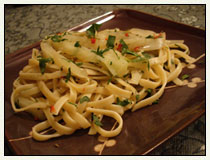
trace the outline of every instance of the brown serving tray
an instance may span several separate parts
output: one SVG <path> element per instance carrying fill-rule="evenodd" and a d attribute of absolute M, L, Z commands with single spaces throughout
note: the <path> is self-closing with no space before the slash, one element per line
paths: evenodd
<path fill-rule="evenodd" d="M 127 111 L 123 116 L 124 123 L 122 131 L 115 139 L 117 143 L 114 147 L 105 148 L 102 155 L 145 155 L 158 146 L 182 130 L 205 113 L 205 103 L 206 91 L 205 82 L 203 83 L 199 83 L 196 88 L 189 88 L 186 86 L 169 89 L 166 89 L 158 104 L 152 105 L 132 113 L 133 112 Z M 191 56 L 197 57 L 205 52 L 205 31 L 182 24 L 177 23 L 164 19 L 147 14 L 132 10 L 120 9 L 106 14 L 71 29 L 77 31 L 83 29 L 89 25 L 104 20 L 101 30 L 109 28 L 109 29 L 118 27 L 123 30 L 129 29 L 134 27 L 139 28 L 153 30 L 157 32 L 164 31 L 167 33 L 167 39 L 182 39 L 189 47 L 191 52 Z M 87 134 L 88 130 L 79 130 L 72 135 L 64 136 L 43 142 L 39 142 L 32 139 L 27 139 L 14 142 L 9 142 L 9 145 L 16 155 L 95 155 L 99 154 L 93 150 L 94 146 L 99 143 L 97 139 L 98 135 L 90 136 Z M 36 123 L 31 116 L 26 113 L 14 113 L 10 104 L 10 97 L 12 90 L 12 84 L 14 80 L 18 75 L 19 71 L 26 65 L 31 53 L 32 48 L 39 48 L 39 41 L 38 43 L 18 51 L 5 57 L 5 135 L 7 140 L 17 138 L 28 136 L 28 134 Z M 196 63 L 196 69 L 184 69 L 182 74 L 190 74 L 190 79 L 194 77 L 200 77 L 205 80 L 205 64 Z M 59 147 L 55 147 L 55 143 L 59 145 Z"/>

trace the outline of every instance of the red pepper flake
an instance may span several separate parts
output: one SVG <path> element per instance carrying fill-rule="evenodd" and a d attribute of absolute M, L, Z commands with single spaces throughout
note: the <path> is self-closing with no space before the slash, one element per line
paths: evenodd
<path fill-rule="evenodd" d="M 108 38 L 105 38 L 105 40 L 108 40 Z"/>
<path fill-rule="evenodd" d="M 140 47 L 138 46 L 134 48 L 135 53 L 136 52 L 139 51 Z"/>
<path fill-rule="evenodd" d="M 51 106 L 50 110 L 51 114 L 53 112 L 55 112 L 55 107 L 53 106 Z"/>
<path fill-rule="evenodd" d="M 62 33 L 60 32 L 58 32 L 57 35 L 62 35 Z"/>
<path fill-rule="evenodd" d="M 124 36 L 129 37 L 129 34 L 127 33 L 124 34 L 126 35 Z"/>
<path fill-rule="evenodd" d="M 93 45 L 96 41 L 96 39 L 95 38 L 91 38 L 91 42 Z"/>
<path fill-rule="evenodd" d="M 160 32 L 158 35 L 154 36 L 154 39 L 160 38 L 162 35 Z"/>
<path fill-rule="evenodd" d="M 118 51 L 121 51 L 122 49 L 122 44 L 120 43 L 117 48 Z"/>

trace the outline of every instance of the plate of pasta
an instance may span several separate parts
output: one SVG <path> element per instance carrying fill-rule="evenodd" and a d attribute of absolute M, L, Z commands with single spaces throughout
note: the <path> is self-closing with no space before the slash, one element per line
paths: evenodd
<path fill-rule="evenodd" d="M 25 155 L 138 155 L 147 153 L 180 131 L 203 114 L 205 110 L 205 62 L 203 63 L 205 55 L 205 32 L 201 30 L 142 13 L 130 10 L 117 10 L 61 33 L 49 35 L 38 43 L 6 57 L 6 87 L 11 88 L 6 91 L 6 106 L 5 110 L 6 134 L 7 140 L 17 155 Z M 149 17 L 155 21 L 148 21 Z M 152 25 L 156 21 L 156 26 Z M 131 22 L 125 24 L 125 21 Z"/>

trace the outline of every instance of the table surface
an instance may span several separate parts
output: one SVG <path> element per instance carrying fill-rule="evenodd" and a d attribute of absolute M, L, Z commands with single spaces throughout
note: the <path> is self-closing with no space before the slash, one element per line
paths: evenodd
<path fill-rule="evenodd" d="M 47 35 L 59 32 L 64 31 L 88 20 L 103 14 L 114 9 L 125 8 L 133 9 L 169 19 L 175 21 L 203 29 L 205 29 L 205 5 L 5 5 L 5 54 L 12 53 L 18 49 L 23 48 L 38 41 L 42 39 Z M 154 150 L 148 155 L 205 155 L 205 130 L 206 126 L 205 121 L 205 116 L 203 116 L 177 135 L 172 138 Z M 5 155 L 12 155 L 12 153 L 9 149 L 7 145 L 5 145 Z"/>

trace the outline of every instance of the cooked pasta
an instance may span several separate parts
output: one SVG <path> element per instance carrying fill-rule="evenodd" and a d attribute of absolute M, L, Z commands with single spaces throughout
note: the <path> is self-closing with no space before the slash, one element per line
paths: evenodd
<path fill-rule="evenodd" d="M 19 72 L 19 76 L 13 83 L 14 88 L 11 97 L 12 108 L 16 112 L 26 111 L 32 114 L 34 118 L 41 121 L 32 128 L 32 137 L 39 141 L 43 141 L 60 136 L 73 134 L 76 130 L 89 128 L 89 135 L 99 134 L 105 137 L 110 137 L 117 136 L 121 132 L 123 124 L 122 116 L 126 110 L 134 111 L 157 102 L 164 92 L 167 83 L 171 81 L 177 85 L 183 85 L 183 81 L 179 77 L 183 67 L 180 57 L 187 63 L 194 63 L 195 59 L 189 56 L 189 48 L 185 45 L 183 40 L 166 40 L 166 32 L 156 33 L 152 31 L 134 28 L 126 31 L 122 31 L 118 29 L 109 29 L 98 32 L 100 24 L 94 24 L 85 32 L 79 32 L 69 31 L 48 36 L 40 44 L 42 50 L 33 49 L 32 56 L 29 60 L 27 65 Z M 115 119 L 118 124 L 111 130 L 104 130 L 102 121 L 105 116 Z"/>

